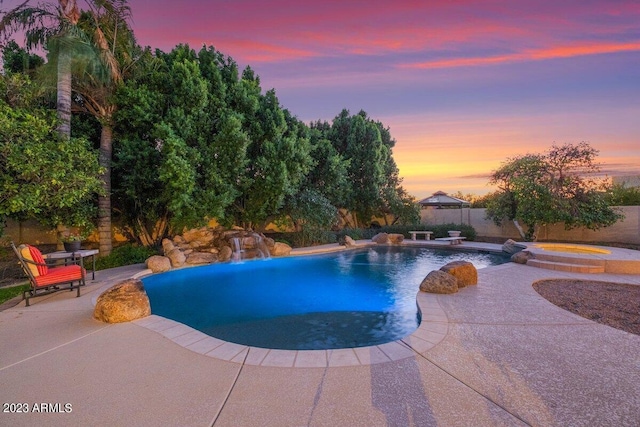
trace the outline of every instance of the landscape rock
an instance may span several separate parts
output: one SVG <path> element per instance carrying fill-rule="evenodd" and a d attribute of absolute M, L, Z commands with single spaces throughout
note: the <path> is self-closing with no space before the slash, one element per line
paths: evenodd
<path fill-rule="evenodd" d="M 175 249 L 175 246 L 173 241 L 169 239 L 166 238 L 162 240 L 162 244 L 163 252 L 166 256 L 171 250 Z"/>
<path fill-rule="evenodd" d="M 154 273 L 158 273 L 167 271 L 171 270 L 171 262 L 168 257 L 157 255 L 155 255 L 150 257 L 146 260 L 146 264 L 147 268 L 151 270 Z"/>
<path fill-rule="evenodd" d="M 189 230 L 183 233 L 182 237 L 185 241 L 189 243 L 192 248 L 196 248 L 205 247 L 211 244 L 215 238 L 213 231 L 206 227 L 201 227 L 203 228 Z"/>
<path fill-rule="evenodd" d="M 186 258 L 185 254 L 180 250 L 181 249 L 176 248 L 167 253 L 167 257 L 170 259 L 172 268 L 176 268 L 180 267 L 185 264 Z"/>
<path fill-rule="evenodd" d="M 218 255 L 208 252 L 193 252 L 187 255 L 185 263 L 188 265 L 194 265 L 209 264 L 218 261 Z"/>
<path fill-rule="evenodd" d="M 527 246 L 523 244 L 515 242 L 514 240 L 510 239 L 509 239 L 503 244 L 502 249 L 502 251 L 508 254 L 514 254 L 523 250 L 527 248 Z"/>
<path fill-rule="evenodd" d="M 433 270 L 425 277 L 420 285 L 420 291 L 424 292 L 440 294 L 450 294 L 458 292 L 458 279 L 455 277 L 441 270 Z"/>
<path fill-rule="evenodd" d="M 536 257 L 531 252 L 527 251 L 521 251 L 516 253 L 511 256 L 511 261 L 515 263 L 522 264 L 526 264 L 529 259 L 533 259 Z"/>
<path fill-rule="evenodd" d="M 273 248 L 270 248 L 270 255 L 273 256 L 284 256 L 289 255 L 292 249 L 288 244 L 280 242 L 275 242 Z"/>
<path fill-rule="evenodd" d="M 226 262 L 230 260 L 232 256 L 233 251 L 232 250 L 229 246 L 224 246 L 219 249 L 218 256 L 218 261 L 221 262 Z"/>
<path fill-rule="evenodd" d="M 395 233 L 388 234 L 389 243 L 394 244 L 400 244 L 402 243 L 404 239 L 404 235 L 402 234 L 396 233 Z"/>
<path fill-rule="evenodd" d="M 355 247 L 356 245 L 356 243 L 354 239 L 347 235 L 345 236 L 344 237 L 344 243 L 346 247 Z"/>
<path fill-rule="evenodd" d="M 267 256 L 282 256 L 289 255 L 292 249 L 289 245 L 276 243 L 272 238 L 268 238 L 264 234 L 234 226 L 231 230 L 220 227 L 204 227 L 184 231 L 182 235 L 177 235 L 170 239 L 164 239 L 162 243 L 164 254 L 169 260 L 170 268 L 177 268 L 186 265 L 196 265 L 214 262 L 224 262 L 232 260 L 234 239 L 238 239 L 243 249 L 242 259 L 261 258 Z M 164 269 L 170 269 L 166 265 L 166 260 L 154 260 L 153 263 L 158 264 L 158 272 Z"/>
<path fill-rule="evenodd" d="M 271 238 L 267 237 L 266 237 L 263 239 L 266 246 L 271 250 L 275 245 L 275 240 Z"/>
<path fill-rule="evenodd" d="M 94 311 L 94 318 L 100 321 L 108 323 L 119 323 L 131 321 L 151 315 L 150 303 L 142 282 L 137 279 L 128 279 L 113 286 L 105 291 L 98 297 Z"/>
<path fill-rule="evenodd" d="M 385 244 L 389 243 L 389 236 L 388 234 L 383 232 L 384 233 L 379 233 L 372 237 L 372 241 L 377 244 Z"/>
<path fill-rule="evenodd" d="M 440 270 L 453 276 L 457 278 L 458 284 L 458 288 L 465 287 L 471 285 L 477 285 L 478 281 L 478 277 L 477 270 L 474 265 L 470 262 L 466 261 L 453 261 L 440 268 Z"/>
<path fill-rule="evenodd" d="M 257 243 L 254 237 L 252 236 L 245 236 L 245 237 L 241 239 L 241 247 L 244 249 L 253 249 L 257 247 Z"/>

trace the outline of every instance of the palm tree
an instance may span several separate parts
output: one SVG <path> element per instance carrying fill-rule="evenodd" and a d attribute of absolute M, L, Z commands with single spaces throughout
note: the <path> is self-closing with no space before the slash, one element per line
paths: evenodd
<path fill-rule="evenodd" d="M 99 162 L 103 169 L 103 193 L 98 200 L 98 226 L 101 254 L 108 255 L 112 248 L 111 213 L 111 173 L 113 114 L 116 109 L 111 97 L 122 80 L 122 72 L 130 57 L 132 43 L 123 49 L 116 49 L 124 46 L 120 41 L 133 42 L 133 35 L 126 23 L 131 13 L 126 0 L 86 0 L 89 12 L 81 13 L 75 0 L 58 0 L 56 5 L 44 3 L 32 8 L 27 0 L 5 14 L 0 21 L 0 36 L 7 37 L 18 31 L 24 31 L 27 48 L 47 47 L 50 51 L 57 70 L 57 112 L 60 122 L 58 130 L 63 138 L 69 140 L 72 103 L 72 74 L 77 74 L 74 90 L 78 96 L 74 105 L 75 109 L 87 112 L 96 117 L 102 125 Z M 73 63 L 82 65 L 72 73 Z"/>
<path fill-rule="evenodd" d="M 80 13 L 75 0 L 59 0 L 56 5 L 45 3 L 40 4 L 36 7 L 30 7 L 27 0 L 5 14 L 0 21 L 0 35 L 6 38 L 18 31 L 24 31 L 27 49 L 42 47 L 49 47 L 57 53 L 57 113 L 60 121 L 58 131 L 62 138 L 68 140 L 70 136 L 71 106 L 71 66 L 73 41 L 83 39 L 77 30 Z"/>
<path fill-rule="evenodd" d="M 133 62 L 131 54 L 135 46 L 133 34 L 127 24 L 127 20 L 130 16 L 130 9 L 126 4 L 126 0 L 115 0 L 113 1 L 94 1 L 88 13 L 83 13 L 79 25 L 88 33 L 93 34 L 93 40 L 99 60 L 94 67 L 83 67 L 84 72 L 74 80 L 74 110 L 90 114 L 98 120 L 101 126 L 100 149 L 99 162 L 104 171 L 102 176 L 103 192 L 98 198 L 98 216 L 99 250 L 102 255 L 108 255 L 112 249 L 111 206 L 111 169 L 113 138 L 113 116 L 117 107 L 114 98 L 115 92 L 123 80 L 123 75 Z"/>

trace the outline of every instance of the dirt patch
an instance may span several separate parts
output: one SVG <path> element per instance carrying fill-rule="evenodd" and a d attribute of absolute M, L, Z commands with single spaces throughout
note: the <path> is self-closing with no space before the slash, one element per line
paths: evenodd
<path fill-rule="evenodd" d="M 633 334 L 640 335 L 640 286 L 636 285 L 607 282 L 564 279 L 539 280 L 533 284 L 534 289 L 542 296 L 553 304 L 580 316 Z"/>

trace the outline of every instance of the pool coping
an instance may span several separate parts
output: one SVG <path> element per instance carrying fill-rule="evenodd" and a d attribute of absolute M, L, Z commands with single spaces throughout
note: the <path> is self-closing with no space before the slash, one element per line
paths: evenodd
<path fill-rule="evenodd" d="M 440 343 L 448 334 L 449 320 L 438 299 L 438 294 L 425 293 L 417 290 L 416 301 L 421 318 L 420 324 L 414 332 L 404 338 L 375 346 L 321 350 L 287 350 L 256 347 L 233 343 L 213 337 L 177 321 L 153 314 L 147 317 L 133 321 L 132 323 L 158 333 L 185 348 L 200 354 L 221 360 L 245 365 L 299 368 L 316 368 L 358 366 L 365 366 L 396 361 L 424 354 Z M 356 249 L 379 245 L 366 240 L 356 242 L 355 246 L 348 248 L 337 245 L 326 245 L 293 252 L 290 256 L 304 256 Z M 435 243 L 424 241 L 412 241 L 406 246 L 437 247 L 449 250 L 483 251 L 497 253 L 501 252 L 500 245 L 485 244 L 473 246 L 451 248 L 449 244 Z M 147 269 L 134 275 L 133 278 L 142 278 L 153 273 Z M 492 266 L 484 268 L 496 268 L 501 266 Z"/>

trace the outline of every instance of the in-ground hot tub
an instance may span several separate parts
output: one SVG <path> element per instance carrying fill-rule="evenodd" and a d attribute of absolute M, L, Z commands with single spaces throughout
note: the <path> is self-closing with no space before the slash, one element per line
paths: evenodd
<path fill-rule="evenodd" d="M 540 249 L 545 251 L 560 252 L 583 254 L 609 254 L 612 252 L 609 250 L 590 246 L 582 245 L 547 243 L 540 243 L 533 246 Z"/>
<path fill-rule="evenodd" d="M 566 243 L 536 243 L 528 245 L 526 250 L 532 254 L 534 259 L 527 260 L 528 265 L 555 270 L 568 271 L 579 273 L 602 273 L 625 274 L 640 274 L 640 254 L 637 250 Z"/>

